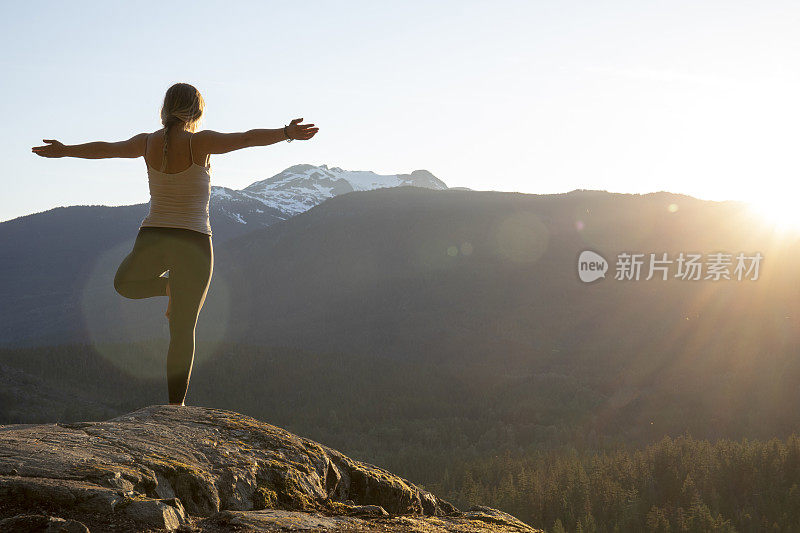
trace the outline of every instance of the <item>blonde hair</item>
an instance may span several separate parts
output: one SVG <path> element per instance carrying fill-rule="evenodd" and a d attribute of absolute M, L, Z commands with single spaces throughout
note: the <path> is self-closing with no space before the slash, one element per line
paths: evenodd
<path fill-rule="evenodd" d="M 196 132 L 203 114 L 205 104 L 200 92 L 192 85 L 185 83 L 176 83 L 167 89 L 160 112 L 161 121 L 164 128 L 164 144 L 161 171 L 165 171 L 168 148 L 168 134 L 172 126 L 180 125 L 185 131 Z"/>

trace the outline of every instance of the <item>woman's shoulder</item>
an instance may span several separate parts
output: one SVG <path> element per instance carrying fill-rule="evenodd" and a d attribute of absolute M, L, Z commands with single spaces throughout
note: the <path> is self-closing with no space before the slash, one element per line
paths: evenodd
<path fill-rule="evenodd" d="M 193 133 L 192 142 L 195 149 L 202 152 L 210 152 L 210 148 L 222 133 L 213 130 L 205 129 Z"/>
<path fill-rule="evenodd" d="M 150 132 L 145 132 L 145 134 L 148 139 L 155 138 L 163 138 L 164 130 L 163 128 Z"/>
<path fill-rule="evenodd" d="M 208 129 L 205 129 L 194 132 L 193 136 L 195 140 L 206 139 L 214 137 L 220 135 L 220 132 Z"/>

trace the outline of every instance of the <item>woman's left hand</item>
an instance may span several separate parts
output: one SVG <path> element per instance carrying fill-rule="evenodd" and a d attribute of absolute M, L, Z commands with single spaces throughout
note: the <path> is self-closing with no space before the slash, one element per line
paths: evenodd
<path fill-rule="evenodd" d="M 43 139 L 44 142 L 49 144 L 32 148 L 32 152 L 40 156 L 45 157 L 57 158 L 66 156 L 65 146 L 60 142 L 54 139 Z"/>
<path fill-rule="evenodd" d="M 288 131 L 289 137 L 292 140 L 310 140 L 319 130 L 319 128 L 315 128 L 313 123 L 311 124 L 299 124 L 304 118 L 298 118 L 291 121 L 289 125 L 285 126 Z"/>

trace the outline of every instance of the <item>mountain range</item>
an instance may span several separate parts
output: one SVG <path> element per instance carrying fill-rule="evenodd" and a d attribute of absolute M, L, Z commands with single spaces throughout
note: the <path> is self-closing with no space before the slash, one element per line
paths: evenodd
<path fill-rule="evenodd" d="M 299 164 L 288 168 L 273 177 L 255 182 L 240 190 L 235 190 L 223 187 L 212 187 L 212 201 L 218 211 L 218 216 L 225 216 L 242 224 L 270 225 L 276 220 L 282 220 L 305 211 L 332 197 L 351 192 L 401 186 L 414 186 L 438 190 L 448 189 L 446 184 L 425 170 L 415 170 L 410 174 L 380 175 L 370 171 L 347 171 L 337 167 L 328 168 L 325 164 L 318 166 Z"/>
<path fill-rule="evenodd" d="M 737 202 L 712 202 L 667 192 L 639 195 L 582 190 L 545 195 L 400 186 L 339 194 L 301 213 L 215 242 L 215 271 L 205 305 L 198 321 L 195 390 L 203 397 L 250 414 L 263 414 L 261 397 L 291 374 L 294 416 L 310 416 L 316 429 L 335 419 L 327 412 L 332 402 L 379 421 L 388 408 L 381 394 L 391 389 L 415 406 L 404 411 L 456 420 L 486 419 L 515 428 L 504 437 L 516 442 L 541 442 L 570 432 L 642 442 L 688 430 L 697 437 L 742 436 L 763 438 L 787 434 L 800 420 L 791 406 L 799 402 L 800 294 L 796 273 L 800 252 L 797 234 L 777 232 Z M 129 301 L 114 293 L 112 279 L 118 263 L 131 249 L 138 206 L 108 208 L 65 208 L 0 224 L 2 316 L 0 337 L 6 347 L 41 347 L 31 351 L 6 351 L 2 359 L 10 389 L 20 391 L 14 412 L 25 413 L 25 379 L 49 381 L 57 345 L 84 343 L 64 358 L 59 377 L 72 360 L 84 361 L 74 379 L 89 401 L 108 402 L 91 392 L 101 375 L 88 371 L 101 361 L 138 377 L 161 378 L 162 341 L 168 337 L 163 298 Z M 758 279 L 682 279 L 675 277 L 679 255 L 699 252 L 707 262 L 715 254 L 763 255 Z M 671 258 L 669 278 L 616 279 L 618 257 L 635 253 Z M 605 278 L 586 284 L 577 275 L 578 256 L 590 249 L 610 262 Z M 265 360 L 235 355 L 261 352 L 231 347 L 238 344 L 266 350 Z M 152 338 L 156 349 L 129 348 L 135 343 Z M 352 392 L 338 389 L 356 377 L 358 385 Z M 292 369 L 297 353 L 305 354 L 302 369 Z M 119 377 L 115 391 L 129 378 Z"/>
<path fill-rule="evenodd" d="M 215 254 L 214 276 L 197 328 L 197 348 L 187 402 L 251 415 L 387 468 L 464 504 L 475 501 L 475 478 L 487 483 L 503 511 L 526 508 L 534 523 L 550 524 L 562 511 L 541 514 L 536 490 L 519 489 L 520 507 L 506 497 L 544 449 L 608 451 L 646 445 L 668 435 L 717 440 L 716 448 L 750 456 L 750 449 L 724 439 L 762 439 L 764 448 L 757 465 L 716 457 L 719 476 L 705 489 L 709 503 L 718 501 L 718 490 L 753 489 L 749 472 L 772 472 L 771 454 L 784 453 L 768 439 L 787 438 L 800 425 L 800 357 L 799 234 L 774 228 L 739 202 L 710 202 L 675 193 L 623 194 L 581 189 L 559 194 L 530 194 L 402 185 L 362 190 L 348 180 L 349 192 L 328 188 L 332 196 L 292 216 L 287 203 L 276 216 L 240 208 L 246 200 L 212 201 Z M 0 223 L 0 423 L 101 420 L 165 401 L 164 357 L 169 343 L 164 298 L 130 301 L 113 292 L 115 267 L 129 251 L 147 205 L 61 208 Z M 688 498 L 687 461 L 705 470 L 713 459 L 708 443 L 697 441 L 697 451 L 666 438 L 637 490 L 650 492 L 654 482 Z M 586 475 L 562 462 L 563 474 L 592 493 L 614 494 L 622 515 L 631 507 L 626 485 L 585 484 Z M 298 199 L 313 187 L 299 173 L 252 189 L 257 192 L 293 186 Z M 604 266 L 604 277 L 584 283 L 578 271 L 583 252 L 593 252 L 592 264 Z M 738 255 L 762 258 L 757 269 L 736 277 Z M 701 277 L 682 277 L 683 259 L 701 257 Z M 640 275 L 631 277 L 624 259 L 643 259 Z M 546 496 L 562 509 L 561 479 Z M 635 465 L 616 454 L 622 478 Z M 453 476 L 478 460 L 474 475 Z M 649 274 L 656 258 L 669 272 Z M 574 496 L 581 514 L 586 498 Z"/>
<path fill-rule="evenodd" d="M 78 295 L 106 253 L 114 260 L 121 260 L 131 247 L 140 223 L 147 213 L 150 204 L 138 204 L 127 206 L 79 206 L 61 207 L 0 222 L 0 295 L 6 303 L 0 311 L 0 345 L 24 340 L 37 344 L 57 343 L 66 340 L 74 340 L 80 311 Z M 390 187 L 409 186 L 446 190 L 448 186 L 426 170 L 416 170 L 408 174 L 381 175 L 370 171 L 349 171 L 325 165 L 297 164 L 267 179 L 255 182 L 240 190 L 212 185 L 210 203 L 210 217 L 214 244 L 219 245 L 230 239 L 290 218 L 330 198 L 346 193 Z M 42 323 L 54 325 L 60 332 L 51 336 L 52 330 Z"/>

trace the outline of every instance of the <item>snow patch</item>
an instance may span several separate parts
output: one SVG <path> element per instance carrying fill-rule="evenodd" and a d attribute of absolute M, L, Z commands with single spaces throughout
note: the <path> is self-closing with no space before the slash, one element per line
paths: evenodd
<path fill-rule="evenodd" d="M 340 194 L 352 191 L 363 191 L 407 185 L 414 185 L 438 190 L 447 189 L 445 184 L 426 171 L 415 171 L 410 174 L 379 175 L 371 171 L 350 171 L 335 167 L 328 168 L 325 164 L 318 166 L 301 164 L 291 166 L 280 173 L 264 180 L 255 182 L 240 190 L 236 190 L 220 187 L 212 187 L 212 197 L 222 204 L 218 208 L 242 224 L 247 223 L 238 212 L 243 204 L 248 205 L 249 212 L 265 213 L 264 209 L 253 209 L 252 202 L 282 214 L 284 219 L 306 211 L 328 199 Z M 281 218 L 277 213 L 272 215 Z"/>

